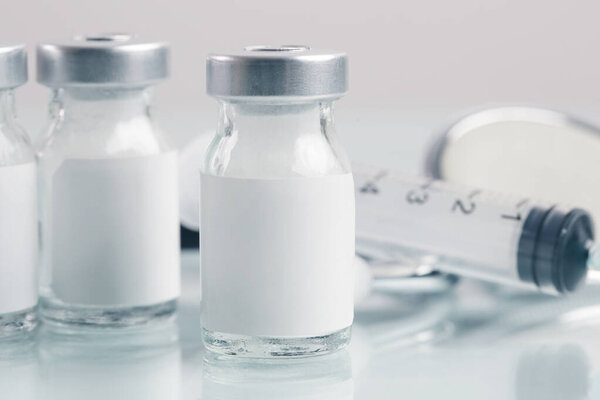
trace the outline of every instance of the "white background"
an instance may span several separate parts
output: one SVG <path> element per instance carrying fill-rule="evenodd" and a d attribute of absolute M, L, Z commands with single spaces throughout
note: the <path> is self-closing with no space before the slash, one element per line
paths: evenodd
<path fill-rule="evenodd" d="M 426 140 L 458 114 L 481 105 L 514 103 L 539 104 L 566 110 L 597 121 L 600 60 L 598 47 L 600 3 L 595 1 L 501 0 L 465 0 L 343 1 L 331 2 L 312 0 L 289 2 L 272 0 L 166 1 L 137 0 L 133 1 L 3 0 L 0 35 L 4 41 L 21 41 L 31 45 L 47 39 L 67 37 L 77 33 L 133 32 L 170 41 L 173 47 L 171 80 L 160 87 L 157 98 L 157 116 L 178 145 L 184 143 L 196 132 L 214 126 L 216 103 L 204 94 L 204 60 L 208 52 L 238 48 L 248 44 L 274 44 L 297 43 L 348 51 L 351 62 L 351 92 L 339 105 L 338 119 L 342 141 L 347 130 L 358 130 L 369 137 L 368 142 L 398 134 L 421 135 Z M 33 81 L 19 92 L 18 105 L 26 128 L 35 135 L 43 123 L 48 92 Z M 410 158 L 416 149 L 405 150 L 382 155 L 384 164 L 402 154 Z M 349 147 L 353 158 L 366 158 L 358 148 Z M 383 132 L 373 135 L 374 122 Z M 33 61 L 30 67 L 32 81 L 35 75 Z"/>
<path fill-rule="evenodd" d="M 127 31 L 168 40 L 173 44 L 173 77 L 158 90 L 157 114 L 166 130 L 179 145 L 216 124 L 216 103 L 204 95 L 204 60 L 207 52 L 253 44 L 303 43 L 348 51 L 351 62 L 351 92 L 338 106 L 338 124 L 341 137 L 354 160 L 392 165 L 416 172 L 429 139 L 455 116 L 476 106 L 511 103 L 537 104 L 560 108 L 600 123 L 598 92 L 600 67 L 599 23 L 600 1 L 499 0 L 321 1 L 230 0 L 208 1 L 129 1 L 3 0 L 0 32 L 3 41 L 35 42 L 82 33 Z M 408 322 L 401 316 L 375 326 L 357 324 L 352 352 L 352 379 L 341 385 L 351 393 L 340 398 L 441 398 L 556 399 L 597 398 L 600 389 L 597 342 L 600 313 L 597 308 L 597 287 L 571 298 L 572 302 L 548 302 L 475 285 L 478 292 L 456 297 L 461 310 L 453 339 L 436 346 L 402 347 L 403 337 L 398 338 L 399 349 L 383 347 L 377 336 L 390 337 L 390 327 L 401 331 L 431 314 L 416 312 L 405 304 Z M 50 339 L 40 345 L 41 361 L 27 359 L 0 364 L 0 393 L 18 393 L 23 398 L 165 398 L 167 392 L 174 398 L 210 398 L 210 375 L 205 375 L 199 332 L 196 252 L 184 270 L 184 294 L 179 312 L 181 344 L 154 358 L 120 351 L 99 357 L 94 353 L 82 362 L 77 358 L 79 342 L 68 339 L 65 351 Z M 48 92 L 32 82 L 19 91 L 18 104 L 25 126 L 35 135 L 43 123 Z M 282 384 L 255 398 L 281 398 L 281 392 L 291 397 L 298 384 Z M 235 395 L 264 386 L 241 384 Z M 366 341 L 361 360 L 360 328 Z M 402 315 L 402 301 L 392 307 Z M 325 399 L 336 397 L 318 388 Z M 499 303 L 494 295 L 505 296 Z M 268 382 L 279 384 L 268 375 Z"/>

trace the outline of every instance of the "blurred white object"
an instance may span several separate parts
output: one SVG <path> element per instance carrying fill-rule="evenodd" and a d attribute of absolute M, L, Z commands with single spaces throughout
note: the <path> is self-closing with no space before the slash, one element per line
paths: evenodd
<path fill-rule="evenodd" d="M 363 301 L 367 298 L 371 291 L 372 280 L 373 278 L 371 271 L 367 262 L 363 259 L 359 257 L 355 257 L 354 261 L 355 271 L 354 299 L 355 306 Z"/>
<path fill-rule="evenodd" d="M 206 132 L 199 135 L 179 152 L 179 165 L 180 217 L 182 225 L 191 230 L 198 230 L 200 217 L 199 208 L 200 184 L 200 173 L 207 149 L 215 133 L 211 132 Z"/>
<path fill-rule="evenodd" d="M 596 174 L 600 167 L 600 128 L 563 113 L 534 107 L 499 107 L 472 113 L 460 119 L 445 130 L 428 154 L 427 172 L 436 178 L 483 189 L 512 193 L 534 198 L 578 206 L 587 209 L 596 220 L 600 220 L 600 188 Z"/>

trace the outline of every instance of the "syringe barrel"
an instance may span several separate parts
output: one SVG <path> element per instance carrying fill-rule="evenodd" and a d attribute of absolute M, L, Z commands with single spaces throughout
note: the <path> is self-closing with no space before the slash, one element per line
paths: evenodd
<path fill-rule="evenodd" d="M 521 197 L 489 192 L 430 179 L 410 177 L 384 170 L 358 166 L 353 166 L 356 189 L 356 223 L 357 249 L 378 247 L 392 254 L 399 254 L 417 265 L 425 263 L 443 271 L 485 280 L 538 289 L 550 293 L 564 293 L 573 291 L 586 278 L 588 247 L 593 239 L 593 224 L 590 215 L 582 210 L 540 203 Z"/>

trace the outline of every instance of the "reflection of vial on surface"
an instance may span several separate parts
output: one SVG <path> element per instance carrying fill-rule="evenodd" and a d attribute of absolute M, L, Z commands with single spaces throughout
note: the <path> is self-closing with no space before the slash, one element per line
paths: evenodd
<path fill-rule="evenodd" d="M 565 344 L 560 346 L 554 345 L 542 346 L 536 349 L 524 352 L 517 363 L 515 386 L 516 391 L 515 396 L 516 400 L 535 399 L 560 400 L 565 399 L 577 400 L 590 398 L 590 362 L 584 349 L 574 344 Z"/>
<path fill-rule="evenodd" d="M 13 337 L 9 340 L 0 341 L 0 391 L 2 399 L 37 400 L 35 399 L 45 398 L 38 385 L 39 373 L 37 354 L 36 334 Z"/>
<path fill-rule="evenodd" d="M 77 336 L 78 340 L 73 340 L 73 335 L 54 328 L 50 329 L 42 328 L 43 332 L 39 341 L 39 361 L 40 376 L 37 385 L 44 395 L 36 398 L 51 400 L 102 400 L 106 399 L 123 400 L 182 400 L 182 379 L 181 350 L 178 338 L 177 327 L 173 321 L 167 321 L 142 329 L 109 331 L 101 330 L 81 333 Z"/>
<path fill-rule="evenodd" d="M 37 303 L 37 282 L 36 278 L 38 246 L 36 177 L 35 154 L 25 133 L 16 121 L 15 108 L 13 95 L 14 89 L 27 81 L 27 59 L 25 45 L 0 46 L 0 338 L 9 336 L 33 329 L 36 325 L 35 310 Z"/>
<path fill-rule="evenodd" d="M 38 81 L 53 89 L 50 126 L 45 142 L 39 150 L 43 248 L 41 286 L 41 304 L 43 316 L 50 321 L 83 325 L 121 326 L 138 324 L 172 315 L 179 292 L 179 232 L 176 153 L 171 150 L 150 115 L 151 87 L 168 76 L 168 45 L 163 42 L 146 42 L 127 35 L 120 34 L 89 37 L 78 37 L 71 41 L 41 44 L 38 48 Z"/>
<path fill-rule="evenodd" d="M 263 360 L 235 358 L 207 353 L 203 361 L 202 370 L 202 381 L 200 398 L 207 399 L 232 400 L 242 399 L 249 400 L 278 400 L 283 398 L 293 400 L 307 399 L 320 400 L 350 400 L 354 398 L 353 361 L 346 349 L 338 352 L 320 357 L 282 360 Z"/>
<path fill-rule="evenodd" d="M 353 181 L 348 160 L 335 135 L 331 103 L 347 91 L 346 54 L 318 51 L 302 46 L 265 47 L 257 46 L 232 54 L 212 54 L 207 61 L 207 93 L 219 100 L 221 109 L 216 136 L 208 149 L 201 181 L 201 251 L 203 340 L 209 349 L 222 353 L 256 357 L 288 357 L 312 355 L 338 349 L 349 341 L 353 310 L 354 204 Z"/>

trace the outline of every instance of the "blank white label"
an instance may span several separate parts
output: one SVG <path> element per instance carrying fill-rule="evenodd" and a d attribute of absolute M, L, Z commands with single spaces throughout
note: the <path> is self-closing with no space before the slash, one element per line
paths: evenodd
<path fill-rule="evenodd" d="M 34 162 L 30 163 L 0 167 L 0 314 L 24 310 L 37 305 L 37 273 L 38 239 L 36 166 Z"/>
<path fill-rule="evenodd" d="M 68 303 L 87 305 L 112 305 L 131 306 L 155 304 L 177 298 L 180 290 L 179 255 L 178 179 L 176 153 L 172 152 L 159 155 L 114 159 L 68 159 L 60 166 L 53 177 L 52 198 L 52 236 L 51 241 L 52 287 L 58 299 Z"/>
<path fill-rule="evenodd" d="M 201 227 L 202 323 L 206 329 L 223 333 L 257 336 L 284 337 L 305 337 L 325 335 L 350 326 L 353 319 L 354 195 L 352 174 L 348 174 L 314 178 L 266 179 L 243 179 L 211 176 L 203 174 L 201 178 Z"/>

